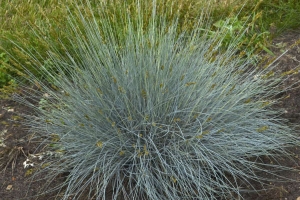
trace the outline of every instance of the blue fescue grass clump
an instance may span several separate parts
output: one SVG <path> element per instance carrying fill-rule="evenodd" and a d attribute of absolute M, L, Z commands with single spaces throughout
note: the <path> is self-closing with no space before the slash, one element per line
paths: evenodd
<path fill-rule="evenodd" d="M 176 19 L 170 26 L 164 19 L 156 16 L 154 7 L 147 26 L 143 23 L 142 10 L 134 21 L 130 18 L 130 14 L 125 13 L 123 35 L 113 32 L 115 24 L 104 14 L 108 18 L 99 25 L 96 20 L 86 20 L 85 12 L 81 12 L 80 18 L 70 17 L 69 25 L 72 29 L 70 40 L 73 45 L 72 51 L 66 50 L 66 55 L 58 55 L 53 48 L 49 53 L 50 70 L 42 69 L 50 82 L 45 85 L 28 72 L 28 79 L 37 85 L 34 95 L 43 94 L 42 100 L 37 98 L 38 105 L 31 100 L 26 103 L 37 111 L 34 116 L 27 116 L 27 122 L 33 132 L 45 141 L 41 145 L 58 156 L 50 156 L 45 160 L 40 173 L 44 174 L 48 184 L 63 172 L 66 176 L 65 182 L 53 188 L 64 194 L 60 199 L 78 198 L 93 199 L 220 199 L 240 195 L 239 184 L 253 180 L 261 182 L 265 179 L 255 174 L 260 171 L 268 171 L 263 168 L 265 164 L 277 170 L 284 169 L 281 165 L 257 163 L 255 158 L 266 156 L 274 158 L 279 155 L 288 155 L 284 148 L 296 145 L 297 141 L 285 121 L 279 117 L 280 112 L 271 108 L 276 101 L 274 97 L 281 92 L 279 87 L 282 80 L 275 75 L 271 66 L 261 69 L 250 67 L 249 62 L 241 59 L 235 51 L 234 41 L 225 52 L 218 53 L 218 47 L 222 42 L 218 34 L 218 41 L 197 27 L 205 23 L 199 17 L 199 23 L 191 33 L 177 35 Z M 79 30 L 76 23 L 80 23 L 85 29 Z"/>

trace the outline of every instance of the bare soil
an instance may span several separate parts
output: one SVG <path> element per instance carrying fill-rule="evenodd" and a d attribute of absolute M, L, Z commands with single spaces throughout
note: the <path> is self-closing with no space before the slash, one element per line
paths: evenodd
<path fill-rule="evenodd" d="M 0 200 L 7 200 L 36 199 L 32 197 L 38 194 L 43 184 L 41 181 L 32 181 L 31 178 L 34 168 L 30 167 L 24 168 L 24 163 L 31 154 L 34 154 L 37 144 L 32 141 L 32 134 L 27 131 L 25 126 L 21 124 L 22 120 L 21 114 L 30 113 L 30 109 L 11 100 L 0 100 L 0 169 L 7 169 L 0 171 Z M 293 181 L 278 182 L 274 181 L 269 183 L 262 188 L 261 184 L 254 185 L 257 190 L 257 194 L 253 192 L 244 194 L 244 199 L 249 200 L 296 200 L 300 195 L 300 158 L 300 146 L 289 150 L 293 152 L 294 160 L 288 159 L 279 160 L 284 165 L 293 169 L 289 171 L 281 172 L 278 174 Z M 266 55 L 271 59 L 280 56 L 276 62 L 278 71 L 287 72 L 300 66 L 300 30 L 294 30 L 285 33 L 281 36 L 273 40 L 272 46 L 269 48 L 274 52 L 275 56 Z M 277 107 L 284 110 L 283 116 L 290 121 L 288 122 L 300 125 L 300 87 L 299 89 L 300 74 L 290 74 L 285 82 L 286 86 L 295 84 L 292 90 L 287 91 L 283 96 L 287 97 L 282 100 Z M 49 194 L 39 197 L 39 199 L 55 199 L 54 195 Z M 280 55 L 288 48 L 288 52 L 281 56 Z M 62 180 L 56 179 L 53 184 Z M 300 130 L 299 135 L 300 138 Z"/>

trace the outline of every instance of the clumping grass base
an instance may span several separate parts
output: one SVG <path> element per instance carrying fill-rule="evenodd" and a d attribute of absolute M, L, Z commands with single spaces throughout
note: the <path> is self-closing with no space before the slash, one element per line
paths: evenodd
<path fill-rule="evenodd" d="M 43 139 L 47 149 L 59 155 L 44 161 L 41 173 L 46 174 L 45 181 L 50 182 L 63 173 L 67 174 L 64 182 L 55 188 L 64 194 L 60 199 L 78 199 L 82 196 L 86 199 L 216 199 L 229 198 L 233 195 L 240 195 L 239 183 L 253 180 L 261 182 L 264 178 L 256 175 L 257 171 L 268 171 L 263 168 L 264 164 L 256 162 L 256 158 L 267 156 L 274 158 L 278 155 L 288 155 L 284 148 L 295 145 L 297 141 L 283 119 L 279 117 L 280 112 L 272 109 L 271 105 L 275 104 L 274 96 L 280 93 L 279 86 L 282 80 L 273 74 L 271 65 L 264 69 L 257 69 L 249 66 L 250 62 L 243 60 L 236 54 L 234 43 L 224 52 L 218 52 L 218 47 L 222 42 L 195 28 L 194 32 L 178 35 L 176 31 L 176 19 L 172 26 L 167 26 L 163 19 L 156 16 L 154 8 L 147 27 L 137 19 L 134 24 L 128 14 L 124 20 L 124 37 L 119 41 L 108 15 L 106 22 L 99 25 L 96 21 L 86 20 L 83 12 L 79 21 L 72 17 L 69 23 L 75 37 L 70 38 L 73 44 L 72 54 L 67 52 L 65 56 L 49 52 L 49 60 L 52 66 L 51 70 L 43 69 L 51 82 L 45 85 L 29 73 L 28 80 L 38 83 L 38 89 L 34 93 L 44 95 L 42 100 L 38 99 L 39 104 L 24 102 L 36 110 L 36 116 L 27 116 L 27 122 L 33 132 Z M 277 170 L 284 169 L 283 165 L 269 165 Z M 76 28 L 76 23 L 81 23 L 85 29 L 81 31 Z"/>

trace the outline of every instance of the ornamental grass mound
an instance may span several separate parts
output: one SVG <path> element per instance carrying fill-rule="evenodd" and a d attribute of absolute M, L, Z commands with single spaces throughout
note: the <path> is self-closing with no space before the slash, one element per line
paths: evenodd
<path fill-rule="evenodd" d="M 33 175 L 42 174 L 46 181 L 46 185 L 62 174 L 66 175 L 64 181 L 47 191 L 56 191 L 61 194 L 60 199 L 166 199 L 226 199 L 241 195 L 240 184 L 255 181 L 262 182 L 266 179 L 256 174 L 260 172 L 272 173 L 287 168 L 276 163 L 268 165 L 258 161 L 264 155 L 275 159 L 279 156 L 289 156 L 285 148 L 297 145 L 293 130 L 280 116 L 281 112 L 272 107 L 278 100 L 274 97 L 284 91 L 281 86 L 283 79 L 272 72 L 275 66 L 270 65 L 264 68 L 252 67 L 253 62 L 242 58 L 235 49 L 238 38 L 225 50 L 220 48 L 222 41 L 222 35 L 212 38 L 207 29 L 200 28 L 206 23 L 204 14 L 199 17 L 199 22 L 191 32 L 178 33 L 177 20 L 168 21 L 162 16 L 157 15 L 154 1 L 145 23 L 145 15 L 141 6 L 141 2 L 137 1 L 136 6 L 137 14 L 133 20 L 131 12 L 124 10 L 122 20 L 116 22 L 105 11 L 105 6 L 97 13 L 82 11 L 79 5 L 76 15 L 70 15 L 68 22 L 71 47 L 66 48 L 65 53 L 60 53 L 50 46 L 47 63 L 51 63 L 50 69 L 37 61 L 34 66 L 43 72 L 48 82 L 43 82 L 28 71 L 27 80 L 39 86 L 30 92 L 27 98 L 19 96 L 15 98 L 34 109 L 36 113 L 26 116 L 26 124 L 35 135 L 44 141 L 39 145 L 48 153 L 43 160 L 41 169 Z M 34 59 L 37 52 L 27 52 Z M 101 24 L 96 16 L 102 16 Z M 267 171 L 265 166 L 275 170 Z M 224 34 L 224 30 L 219 31 Z"/>

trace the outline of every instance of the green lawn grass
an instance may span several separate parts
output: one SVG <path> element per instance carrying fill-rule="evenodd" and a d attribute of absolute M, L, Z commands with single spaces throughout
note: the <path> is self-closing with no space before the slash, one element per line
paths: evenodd
<path fill-rule="evenodd" d="M 296 28 L 300 26 L 300 5 L 297 0 L 255 0 L 251 1 L 241 0 L 212 0 L 208 1 L 200 0 L 162 0 L 157 1 L 158 7 L 158 13 L 164 14 L 170 22 L 177 16 L 179 19 L 178 33 L 186 31 L 191 31 L 198 18 L 201 11 L 206 10 L 206 15 L 201 16 L 207 18 L 207 24 L 203 25 L 203 29 L 210 29 L 213 38 L 221 26 L 227 26 L 228 30 L 226 37 L 222 43 L 225 48 L 240 34 L 238 33 L 245 31 L 237 47 L 240 51 L 241 55 L 247 58 L 253 57 L 263 50 L 271 53 L 268 49 L 268 45 L 271 40 L 279 34 L 291 28 Z M 6 86 L 10 85 L 15 76 L 22 76 L 22 68 L 20 63 L 37 75 L 41 72 L 35 70 L 31 67 L 33 60 L 21 51 L 15 48 L 16 44 L 25 49 L 35 51 L 35 55 L 39 55 L 37 59 L 47 61 L 47 56 L 48 44 L 45 40 L 50 41 L 61 53 L 66 48 L 70 51 L 66 34 L 67 30 L 66 23 L 69 13 L 73 13 L 76 9 L 73 3 L 77 1 L 66 0 L 62 1 L 54 0 L 44 0 L 37 2 L 19 0 L 11 1 L 5 0 L 0 3 L 0 48 L 0 53 L 7 54 L 9 61 L 0 58 L 0 92 Z M 123 20 L 122 14 L 118 13 L 119 8 L 128 10 L 133 16 L 138 14 L 133 0 L 129 1 L 113 0 L 107 7 L 107 11 L 111 16 L 108 20 L 114 21 Z M 151 1 L 149 0 L 144 2 L 144 9 L 149 10 L 149 16 L 151 13 Z M 96 0 L 91 1 L 93 9 L 97 10 L 99 5 Z M 123 26 L 114 31 L 122 37 Z M 95 16 L 101 24 L 101 16 Z M 147 16 L 142 23 L 147 23 Z M 61 41 L 65 44 L 64 48 L 61 44 Z M 18 58 L 14 61 L 12 58 Z"/>

